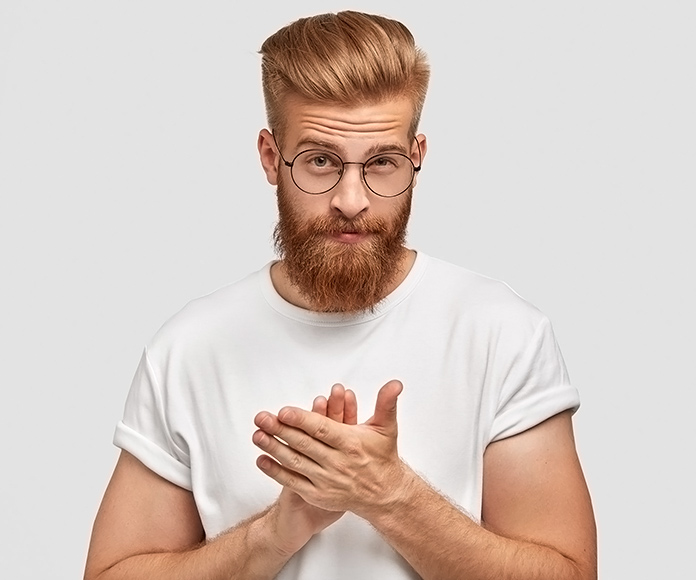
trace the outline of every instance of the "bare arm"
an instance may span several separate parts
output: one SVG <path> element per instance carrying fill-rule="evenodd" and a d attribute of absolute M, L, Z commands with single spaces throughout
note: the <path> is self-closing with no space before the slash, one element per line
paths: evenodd
<path fill-rule="evenodd" d="M 273 578 L 291 556 L 283 547 L 274 529 L 277 524 L 277 509 L 271 508 L 234 528 L 211 542 L 205 542 L 203 529 L 191 493 L 159 477 L 126 451 L 122 453 L 95 521 L 85 572 L 85 580 L 192 579 L 211 580 L 237 578 Z"/>
<path fill-rule="evenodd" d="M 576 455 L 569 412 L 563 413 L 521 434 L 489 445 L 484 458 L 483 526 L 476 523 L 430 486 L 399 459 L 396 449 L 396 400 L 401 391 L 399 382 L 390 382 L 380 390 L 374 416 L 365 424 L 354 426 L 338 425 L 294 408 L 282 409 L 273 423 L 269 434 L 280 436 L 287 446 L 274 442 L 259 446 L 279 462 L 264 458 L 258 462 L 259 467 L 272 478 L 295 491 L 311 504 L 332 509 L 347 509 L 368 520 L 424 579 L 513 580 L 591 580 L 596 578 L 595 529 L 590 499 Z M 271 414 L 259 414 L 257 420 Z"/>
<path fill-rule="evenodd" d="M 292 491 L 284 489 L 275 503 L 269 508 L 214 539 L 207 541 L 192 494 L 157 475 L 124 450 L 120 457 L 96 518 L 86 565 L 84 580 L 174 580 L 263 579 L 275 577 L 288 560 L 314 535 L 341 517 L 342 512 L 330 512 L 309 505 Z M 337 384 L 328 400 L 322 397 L 315 399 L 312 410 L 337 421 L 355 424 L 357 409 L 354 394 Z"/>
<path fill-rule="evenodd" d="M 596 544 L 594 520 L 589 496 L 573 445 L 570 413 L 563 413 L 526 432 L 490 445 L 484 459 L 483 526 L 478 525 L 411 471 L 406 477 L 406 491 L 388 513 L 377 512 L 371 522 L 425 579 L 520 580 L 590 580 L 596 578 Z"/>

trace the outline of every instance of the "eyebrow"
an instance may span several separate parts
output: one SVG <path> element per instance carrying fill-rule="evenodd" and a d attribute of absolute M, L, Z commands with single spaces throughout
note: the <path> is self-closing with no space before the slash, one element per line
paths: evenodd
<path fill-rule="evenodd" d="M 402 145 L 398 143 L 380 143 L 372 146 L 364 153 L 366 158 L 382 153 L 391 152 L 397 152 L 408 156 L 408 150 Z M 331 142 L 314 139 L 302 139 L 296 146 L 297 152 L 311 148 L 315 148 L 322 149 L 334 152 L 339 152 L 340 148 Z M 345 155 L 345 150 L 341 152 Z"/>

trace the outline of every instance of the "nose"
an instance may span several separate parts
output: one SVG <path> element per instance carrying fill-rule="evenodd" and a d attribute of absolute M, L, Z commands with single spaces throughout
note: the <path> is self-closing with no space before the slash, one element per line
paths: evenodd
<path fill-rule="evenodd" d="M 362 170 L 362 164 L 358 163 L 353 164 L 345 162 L 343 170 L 344 172 L 337 186 L 331 192 L 332 196 L 331 201 L 331 208 L 339 212 L 348 219 L 353 219 L 362 212 L 369 208 L 370 202 L 369 196 L 370 192 L 363 179 Z"/>

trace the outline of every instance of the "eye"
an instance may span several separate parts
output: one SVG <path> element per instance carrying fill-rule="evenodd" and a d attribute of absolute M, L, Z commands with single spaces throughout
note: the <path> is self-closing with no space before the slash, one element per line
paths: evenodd
<path fill-rule="evenodd" d="M 334 171 L 341 168 L 342 162 L 334 155 L 326 151 L 314 150 L 310 150 L 300 154 L 296 160 L 298 170 L 301 166 L 305 170 L 311 172 L 319 172 Z"/>
<path fill-rule="evenodd" d="M 325 167 L 330 163 L 330 159 L 328 157 L 321 155 L 317 155 L 309 159 L 310 163 L 317 167 Z"/>
<path fill-rule="evenodd" d="M 372 161 L 372 165 L 374 165 L 380 167 L 384 167 L 392 165 L 394 165 L 394 159 L 390 157 L 386 156 L 382 157 L 378 157 Z"/>
<path fill-rule="evenodd" d="M 365 167 L 367 171 L 383 173 L 387 173 L 399 170 L 406 162 L 406 158 L 398 154 L 385 154 L 383 155 L 379 155 L 372 158 L 367 162 Z"/>

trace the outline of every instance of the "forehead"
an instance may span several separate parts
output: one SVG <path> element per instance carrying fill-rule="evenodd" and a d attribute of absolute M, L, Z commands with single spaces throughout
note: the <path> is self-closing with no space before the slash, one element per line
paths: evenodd
<path fill-rule="evenodd" d="M 408 143 L 413 110 L 412 104 L 406 97 L 381 101 L 374 103 L 351 106 L 336 104 L 328 104 L 304 99 L 294 96 L 289 98 L 284 105 L 285 121 L 285 141 L 288 146 L 293 147 L 306 142 L 328 143 L 346 151 L 364 146 L 371 146 L 381 142 Z"/>

